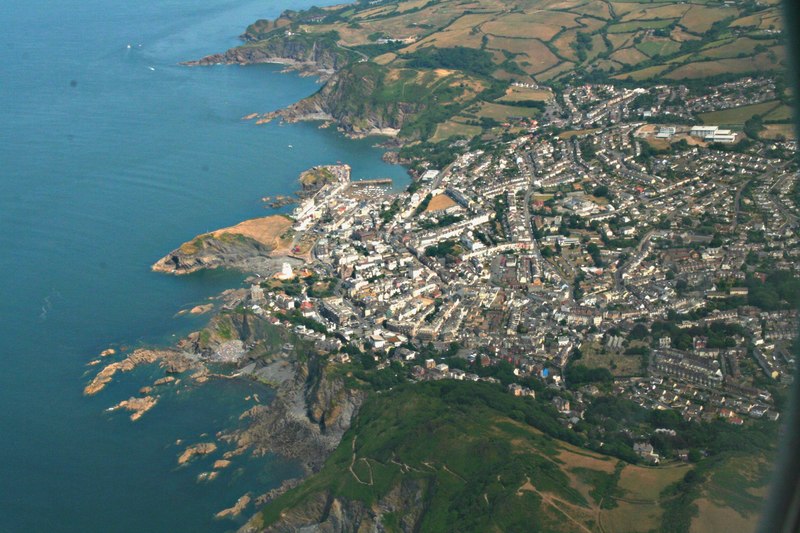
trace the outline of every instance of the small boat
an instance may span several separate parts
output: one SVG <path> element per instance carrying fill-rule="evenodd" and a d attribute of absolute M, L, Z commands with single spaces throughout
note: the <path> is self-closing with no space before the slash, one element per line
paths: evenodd
<path fill-rule="evenodd" d="M 288 147 L 289 148 L 291 148 L 289 149 L 293 148 L 293 145 L 289 144 Z"/>
<path fill-rule="evenodd" d="M 127 44 L 127 49 L 131 49 L 132 48 L 131 44 Z"/>
<path fill-rule="evenodd" d="M 150 66 L 148 67 L 151 71 L 155 71 L 156 69 L 154 67 Z"/>

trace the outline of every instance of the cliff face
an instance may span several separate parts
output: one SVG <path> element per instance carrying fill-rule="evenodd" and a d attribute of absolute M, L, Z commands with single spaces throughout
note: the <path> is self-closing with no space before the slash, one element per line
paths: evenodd
<path fill-rule="evenodd" d="M 381 93 L 385 86 L 386 69 L 378 65 L 370 63 L 355 63 L 337 72 L 317 93 L 294 104 L 285 109 L 268 115 L 268 119 L 279 118 L 288 122 L 307 120 L 334 120 L 344 134 L 355 137 L 376 134 L 396 136 L 409 116 L 423 111 L 425 106 L 396 99 L 383 98 Z"/>
<path fill-rule="evenodd" d="M 224 53 L 210 55 L 198 60 L 184 63 L 189 66 L 200 66 L 218 64 L 241 64 L 274 63 L 287 64 L 299 70 L 328 74 L 341 68 L 351 60 L 351 53 L 337 46 L 336 39 L 324 34 L 312 36 L 301 34 L 288 35 L 284 34 L 277 34 L 262 40 L 249 42 L 241 46 L 233 48 Z"/>
<path fill-rule="evenodd" d="M 255 408 L 248 413 L 251 422 L 248 428 L 238 437 L 240 445 L 252 444 L 258 453 L 277 453 L 286 458 L 298 460 L 308 474 L 318 471 L 332 451 L 337 447 L 365 398 L 361 392 L 348 389 L 340 378 L 332 378 L 323 365 L 311 359 L 309 363 L 278 361 L 259 374 L 267 379 L 280 372 L 290 377 L 279 385 L 276 399 L 268 406 Z"/>
<path fill-rule="evenodd" d="M 183 245 L 158 261 L 152 267 L 152 271 L 179 275 L 191 273 L 203 269 L 211 269 L 221 267 L 237 267 L 249 258 L 260 255 L 268 255 L 274 248 L 245 237 L 227 238 L 208 235 L 199 237 Z"/>
<path fill-rule="evenodd" d="M 302 507 L 293 508 L 283 513 L 277 522 L 267 527 L 260 526 L 257 518 L 241 529 L 241 533 L 269 532 L 286 533 L 304 530 L 331 533 L 343 533 L 355 531 L 374 532 L 387 530 L 383 522 L 391 515 L 396 522 L 396 530 L 409 533 L 418 530 L 421 517 L 425 508 L 425 496 L 427 481 L 418 479 L 405 479 L 390 490 L 386 495 L 371 506 L 367 506 L 362 502 L 336 497 L 327 492 L 316 493 L 306 501 Z"/>
<path fill-rule="evenodd" d="M 224 267 L 260 270 L 255 259 L 266 259 L 278 250 L 286 252 L 291 240 L 287 238 L 292 224 L 292 220 L 279 215 L 245 221 L 237 225 L 201 235 L 175 249 L 152 266 L 152 271 L 174 274 L 186 274 L 206 268 L 210 269 Z"/>
<path fill-rule="evenodd" d="M 181 348 L 198 354 L 206 361 L 234 363 L 255 377 L 272 385 L 276 390 L 276 397 L 270 404 L 253 406 L 244 416 L 249 420 L 246 427 L 227 436 L 227 440 L 235 442 L 239 449 L 252 448 L 255 454 L 275 453 L 287 458 L 298 460 L 308 474 L 318 471 L 331 452 L 338 446 L 365 397 L 361 391 L 349 389 L 341 378 L 332 374 L 324 357 L 311 353 L 306 354 L 302 359 L 293 357 L 272 357 L 271 362 L 264 364 L 264 355 L 291 341 L 291 336 L 282 329 L 269 323 L 266 319 L 252 313 L 237 311 L 224 311 L 212 319 L 204 329 L 191 335 L 181 344 Z M 248 291 L 232 291 L 229 297 L 246 305 Z"/>

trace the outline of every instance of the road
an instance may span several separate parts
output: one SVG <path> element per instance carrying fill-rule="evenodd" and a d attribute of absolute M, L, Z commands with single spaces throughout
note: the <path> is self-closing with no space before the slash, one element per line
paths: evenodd
<path fill-rule="evenodd" d="M 741 195 L 751 180 L 746 180 L 738 189 L 734 201 L 734 213 L 731 228 L 731 232 L 735 231 L 737 227 L 738 223 L 738 218 L 740 211 L 740 201 Z"/>
<path fill-rule="evenodd" d="M 615 271 L 614 275 L 615 289 L 618 291 L 625 287 L 622 281 L 622 275 L 624 271 L 637 255 L 641 253 L 645 245 L 648 243 L 655 231 L 656 230 L 652 229 L 646 233 L 640 241 L 635 250 L 626 264 L 622 265 Z M 678 211 L 674 211 L 666 218 L 670 219 L 676 215 Z"/>
<path fill-rule="evenodd" d="M 792 174 L 785 174 L 777 179 L 769 189 L 769 194 L 773 204 L 776 206 L 781 215 L 785 217 L 788 222 L 782 226 L 784 227 L 788 224 L 793 225 L 797 225 L 798 221 L 798 217 L 782 202 L 775 190 L 777 188 L 783 185 L 785 181 L 792 178 Z M 772 177 L 776 172 L 784 170 L 785 168 L 791 162 L 785 162 L 769 172 L 765 173 L 763 177 Z"/>

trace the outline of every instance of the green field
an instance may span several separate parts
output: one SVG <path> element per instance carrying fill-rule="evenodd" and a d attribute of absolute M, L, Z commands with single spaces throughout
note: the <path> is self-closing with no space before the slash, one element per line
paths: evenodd
<path fill-rule="evenodd" d="M 796 139 L 797 136 L 795 127 L 793 123 L 782 123 L 780 124 L 768 124 L 764 126 L 764 130 L 761 130 L 760 137 L 764 139 Z"/>
<path fill-rule="evenodd" d="M 650 67 L 633 71 L 629 73 L 616 75 L 612 78 L 617 79 L 631 79 L 637 81 L 647 80 L 656 77 L 669 67 L 665 65 L 659 65 Z"/>
<path fill-rule="evenodd" d="M 529 100 L 546 102 L 554 97 L 554 96 L 551 90 L 545 88 L 543 89 L 536 89 L 521 87 L 515 87 L 513 86 L 508 88 L 505 95 L 498 99 L 499 102 L 510 101 L 516 101 Z"/>
<path fill-rule="evenodd" d="M 661 41 L 649 41 L 640 43 L 635 47 L 642 52 L 651 57 L 658 55 L 661 56 L 667 56 L 676 53 L 680 47 L 680 43 L 669 40 L 665 40 Z"/>
<path fill-rule="evenodd" d="M 760 456 L 730 458 L 721 462 L 709 473 L 700 498 L 697 502 L 699 514 L 692 522 L 690 531 L 698 533 L 706 531 L 753 531 L 757 526 L 763 500 L 771 474 L 771 463 L 765 458 Z"/>
<path fill-rule="evenodd" d="M 639 20 L 611 25 L 607 30 L 611 33 L 625 33 L 634 31 L 638 31 L 642 29 L 655 29 L 664 28 L 670 25 L 674 21 L 669 19 L 657 19 L 653 20 Z"/>
<path fill-rule="evenodd" d="M 499 121 L 503 121 L 518 117 L 534 117 L 540 114 L 539 109 L 509 105 L 505 105 L 497 103 L 484 102 L 477 109 L 471 110 L 467 110 L 478 116 L 488 118 Z"/>
<path fill-rule="evenodd" d="M 470 138 L 478 134 L 482 131 L 482 128 L 478 126 L 469 125 L 452 120 L 438 124 L 435 135 L 431 138 L 432 142 L 437 142 L 451 137 L 462 136 Z"/>
<path fill-rule="evenodd" d="M 614 376 L 629 376 L 642 374 L 642 357 L 639 355 L 628 355 L 624 354 L 625 349 L 619 350 L 612 350 L 604 347 L 596 343 L 585 343 L 580 347 L 583 354 L 581 363 L 590 368 L 609 368 Z M 634 343 L 635 347 L 641 344 Z"/>
<path fill-rule="evenodd" d="M 751 105 L 732 108 L 724 110 L 704 113 L 697 115 L 704 124 L 726 126 L 741 126 L 754 115 L 760 115 L 763 117 L 780 106 L 779 101 L 769 101 Z"/>
<path fill-rule="evenodd" d="M 784 104 L 777 107 L 763 116 L 765 120 L 776 121 L 791 121 L 793 118 L 793 109 Z"/>

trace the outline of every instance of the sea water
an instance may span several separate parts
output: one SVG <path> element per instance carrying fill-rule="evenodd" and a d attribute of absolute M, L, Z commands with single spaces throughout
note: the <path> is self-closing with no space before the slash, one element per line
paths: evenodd
<path fill-rule="evenodd" d="M 98 368 L 86 366 L 107 346 L 167 345 L 208 319 L 175 315 L 242 281 L 239 273 L 209 272 L 177 278 L 151 273 L 148 265 L 194 235 L 268 213 L 259 198 L 294 192 L 298 173 L 311 166 L 342 161 L 352 165 L 355 178 L 391 177 L 402 183 L 405 170 L 382 163 L 374 140 L 353 141 L 312 124 L 257 126 L 240 118 L 248 113 L 273 111 L 319 89 L 315 79 L 280 73 L 280 67 L 271 65 L 188 68 L 177 64 L 230 48 L 249 22 L 310 5 L 312 0 L 249 1 L 201 0 L 3 0 L 0 9 L 0 245 L 0 532 L 58 531 L 224 531 L 239 527 L 233 520 L 214 521 L 213 515 L 247 492 L 259 494 L 298 474 L 296 466 L 277 457 L 239 458 L 214 481 L 197 484 L 197 474 L 210 469 L 214 458 L 201 458 L 180 469 L 176 460 L 185 445 L 212 439 L 216 432 L 235 426 L 252 393 L 268 400 L 270 391 L 243 381 L 224 381 L 167 395 L 139 421 L 131 423 L 126 412 L 105 412 L 159 374 L 147 368 L 119 377 L 94 397 L 85 398 L 81 390 Z"/>

